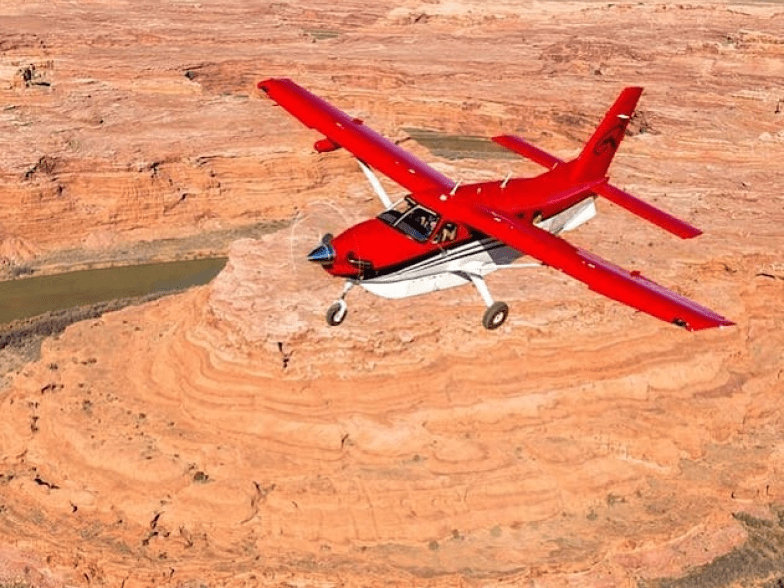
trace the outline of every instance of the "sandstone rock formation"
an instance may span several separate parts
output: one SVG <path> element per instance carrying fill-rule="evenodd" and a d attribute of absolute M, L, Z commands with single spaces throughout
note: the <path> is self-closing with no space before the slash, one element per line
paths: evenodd
<path fill-rule="evenodd" d="M 169 4 L 105 1 L 86 3 L 13 3 L 2 8 L 3 135 L 11 145 L 2 155 L 1 236 L 33 255 L 89 244 L 98 248 L 272 220 L 290 221 L 276 233 L 233 243 L 225 271 L 208 286 L 73 325 L 44 344 L 41 360 L 20 369 L 0 398 L 0 583 L 21 580 L 36 586 L 265 585 L 378 586 L 765 585 L 784 577 L 784 486 L 781 394 L 784 388 L 784 268 L 778 163 L 784 154 L 781 110 L 784 6 L 773 3 L 620 4 L 543 2 L 513 3 L 452 2 L 251 4 L 230 0 Z M 564 157 L 575 152 L 623 85 L 646 85 L 634 134 L 626 139 L 612 170 L 614 182 L 705 229 L 697 240 L 681 242 L 600 201 L 600 216 L 571 235 L 572 241 L 703 302 L 739 323 L 729 330 L 688 333 L 627 309 L 548 269 L 494 274 L 489 287 L 512 308 L 507 325 L 492 334 L 480 328 L 481 300 L 468 288 L 405 301 L 383 301 L 360 291 L 350 293 L 350 317 L 338 330 L 327 327 L 322 314 L 341 286 L 302 259 L 319 235 L 376 212 L 378 205 L 348 154 L 313 155 L 313 135 L 253 92 L 255 80 L 285 74 L 362 118 L 453 177 L 471 179 L 537 171 L 529 163 L 490 154 L 451 160 L 407 139 L 404 128 L 438 130 L 454 137 L 517 133 Z M 17 72 L 31 62 L 42 85 L 18 83 Z"/>

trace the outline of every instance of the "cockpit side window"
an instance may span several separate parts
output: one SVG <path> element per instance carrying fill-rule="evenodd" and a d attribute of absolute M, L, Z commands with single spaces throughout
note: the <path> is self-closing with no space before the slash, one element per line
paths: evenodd
<path fill-rule="evenodd" d="M 438 222 L 440 217 L 435 213 L 417 204 L 413 200 L 406 198 L 406 206 L 404 210 L 400 210 L 400 207 L 394 207 L 381 213 L 378 218 L 383 221 L 418 241 L 425 241 L 430 237 Z"/>
<path fill-rule="evenodd" d="M 417 205 L 411 198 L 407 197 L 399 201 L 390 208 L 378 215 L 378 218 L 391 226 L 393 226 L 398 219 L 411 209 Z"/>

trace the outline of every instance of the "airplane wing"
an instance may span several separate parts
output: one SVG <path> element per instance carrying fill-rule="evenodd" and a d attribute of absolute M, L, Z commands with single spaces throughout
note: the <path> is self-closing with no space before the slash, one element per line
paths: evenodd
<path fill-rule="evenodd" d="M 361 120 L 351 117 L 288 79 L 270 79 L 259 82 L 258 87 L 272 99 L 307 126 L 320 132 L 327 138 L 316 142 L 318 151 L 327 151 L 343 147 L 369 166 L 384 174 L 411 192 L 418 192 L 430 190 L 450 191 L 454 185 L 453 181 L 363 124 Z"/>
<path fill-rule="evenodd" d="M 640 310 L 660 319 L 686 328 L 691 331 L 735 324 L 708 309 L 647 279 L 638 272 L 629 272 L 591 253 L 573 246 L 564 240 L 532 225 L 526 224 L 478 205 L 461 208 L 460 220 L 471 227 L 497 239 L 525 254 L 529 255 L 587 284 L 591 290 Z"/>

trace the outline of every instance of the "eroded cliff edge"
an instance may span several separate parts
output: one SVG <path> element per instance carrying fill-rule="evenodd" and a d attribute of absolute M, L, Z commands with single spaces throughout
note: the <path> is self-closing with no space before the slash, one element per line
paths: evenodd
<path fill-rule="evenodd" d="M 73 131 L 94 154 L 79 161 L 49 164 L 35 148 L 49 135 L 61 96 L 78 98 L 74 48 L 78 30 L 65 24 L 117 15 L 115 5 L 98 3 L 81 13 L 54 13 L 71 42 L 41 31 L 41 57 L 55 57 L 49 86 L 9 87 L 20 103 L 5 116 L 44 114 L 44 121 L 16 129 L 29 134 L 29 147 L 7 152 L 4 170 L 17 189 L 67 182 L 35 204 L 51 225 L 28 222 L 30 200 L 8 192 L 4 229 L 27 254 L 70 247 L 107 247 L 279 216 L 291 223 L 277 234 L 233 243 L 227 269 L 210 286 L 73 325 L 44 344 L 41 360 L 22 368 L 0 398 L 0 523 L 6 572 L 37 584 L 215 584 L 432 585 L 521 583 L 602 585 L 712 576 L 714 585 L 736 581 L 765 583 L 781 577 L 782 315 L 781 201 L 774 178 L 783 148 L 780 133 L 780 8 L 763 5 L 626 5 L 539 3 L 523 16 L 510 4 L 492 18 L 446 3 L 349 10 L 277 6 L 245 28 L 246 8 L 204 3 L 199 8 L 164 11 L 155 35 L 135 3 L 113 36 L 92 34 L 93 67 L 130 74 L 125 84 L 103 72 L 107 110 L 116 100 L 127 119 L 110 134 Z M 602 203 L 599 217 L 572 236 L 576 243 L 681 291 L 739 322 L 735 328 L 692 335 L 605 300 L 550 270 L 494 275 L 489 286 L 513 308 L 508 325 L 492 335 L 479 326 L 482 304 L 469 288 L 409 301 L 386 302 L 352 291 L 350 317 L 340 329 L 328 329 L 321 314 L 340 286 L 300 260 L 324 225 L 348 223 L 378 208 L 346 154 L 312 155 L 312 136 L 250 93 L 253 82 L 266 75 L 290 75 L 400 140 L 406 128 L 435 128 L 453 136 L 517 132 L 562 155 L 575 151 L 621 86 L 636 82 L 648 87 L 641 106 L 645 120 L 625 142 L 612 171 L 616 183 L 687 218 L 706 232 L 696 241 L 679 242 Z M 528 169 L 523 162 L 476 155 L 455 161 L 407 141 L 407 145 L 447 174 L 478 178 Z M 113 161 L 161 190 L 116 188 L 130 197 L 109 206 L 115 176 L 100 171 Z M 240 154 L 225 171 L 203 172 L 178 201 L 180 180 L 225 157 L 227 143 Z M 190 50 L 169 69 L 163 68 L 160 47 L 175 40 Z M 5 66 L 34 52 L 25 44 L 4 47 Z M 33 4 L 17 8 L 20 20 L 49 8 Z M 221 55 L 227 36 L 212 32 L 222 22 L 234 44 Z M 198 44 L 213 59 L 192 62 Z M 153 125 L 137 109 L 158 108 Z M 743 577 L 719 573 L 728 561 Z M 126 168 L 138 146 L 140 168 Z M 112 140 L 120 151 L 103 154 Z M 116 86 L 131 92 L 119 101 Z"/>

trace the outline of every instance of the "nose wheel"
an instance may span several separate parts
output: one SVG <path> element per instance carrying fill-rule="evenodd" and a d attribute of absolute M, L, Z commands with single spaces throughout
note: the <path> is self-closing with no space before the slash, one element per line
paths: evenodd
<path fill-rule="evenodd" d="M 333 326 L 337 326 L 342 323 L 347 315 L 347 304 L 342 298 L 329 307 L 326 313 L 326 320 L 328 325 Z"/>
<path fill-rule="evenodd" d="M 347 294 L 354 285 L 354 281 L 347 281 L 344 286 L 344 288 L 340 298 L 327 309 L 326 316 L 326 321 L 329 326 L 338 326 L 344 321 L 347 315 L 348 307 L 345 298 Z"/>

